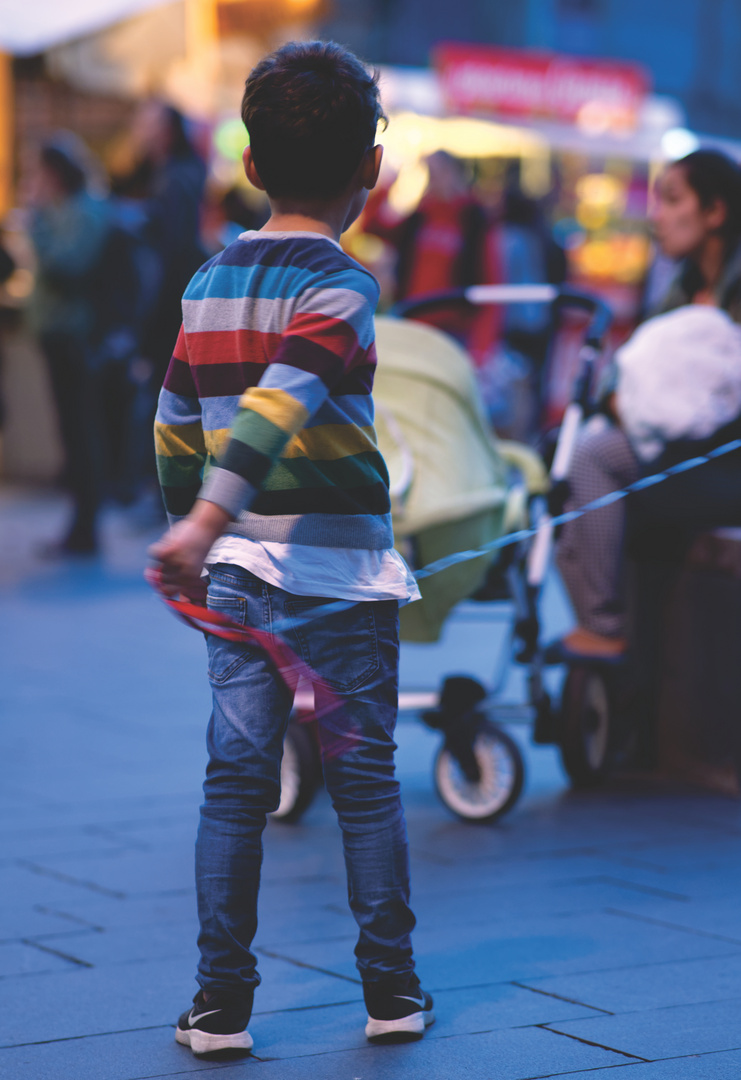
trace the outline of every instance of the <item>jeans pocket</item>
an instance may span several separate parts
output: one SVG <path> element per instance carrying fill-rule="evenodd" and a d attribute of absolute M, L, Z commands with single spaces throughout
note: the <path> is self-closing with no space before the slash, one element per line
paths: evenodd
<path fill-rule="evenodd" d="M 380 659 L 374 604 L 360 602 L 348 610 L 309 622 L 296 628 L 293 632 L 298 643 L 303 660 L 332 688 L 341 693 L 351 693 L 369 681 L 379 671 Z M 313 610 L 332 601 L 318 598 L 299 599 L 294 597 L 286 602 L 286 612 L 293 618 L 302 619 Z"/>
<path fill-rule="evenodd" d="M 208 677 L 211 682 L 219 685 L 224 683 L 252 656 L 252 649 L 244 644 L 225 640 L 210 632 L 207 636 L 208 668 Z M 238 597 L 208 596 L 208 609 L 222 613 L 241 625 L 246 625 L 246 599 Z"/>

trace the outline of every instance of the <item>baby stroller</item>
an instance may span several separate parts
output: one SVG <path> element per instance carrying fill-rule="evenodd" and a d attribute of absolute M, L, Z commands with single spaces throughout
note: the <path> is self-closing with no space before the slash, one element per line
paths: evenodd
<path fill-rule="evenodd" d="M 592 366 L 611 319 L 603 304 L 580 292 L 548 286 L 479 286 L 422 298 L 397 307 L 390 316 L 377 318 L 378 366 L 374 391 L 379 446 L 389 466 L 395 544 L 415 571 L 462 551 L 475 551 L 510 534 L 537 523 L 537 536 L 505 547 L 498 557 L 511 614 L 511 632 L 500 665 L 500 686 L 512 656 L 527 666 L 528 710 L 537 742 L 557 742 L 566 729 L 568 746 L 560 745 L 566 765 L 594 754 L 601 735 L 582 723 L 560 724 L 544 684 L 537 601 L 548 566 L 553 533 L 546 495 L 563 487 L 574 441 L 583 415 Z M 573 305 L 590 314 L 577 393 L 564 418 L 550 476 L 538 455 L 527 446 L 493 439 L 485 416 L 473 367 L 465 350 L 450 336 L 412 318 L 421 310 L 453 299 L 467 304 L 548 301 L 558 310 Z M 433 766 L 433 781 L 440 798 L 453 813 L 466 820 L 483 822 L 498 819 L 516 803 L 524 782 L 524 766 L 518 745 L 496 721 L 496 694 L 465 675 L 446 678 L 439 695 L 400 694 L 399 708 L 419 712 L 425 723 L 444 737 Z M 401 640 L 435 642 L 452 607 L 478 590 L 492 564 L 492 551 L 454 563 L 419 582 L 422 599 L 401 609 Z M 287 732 L 281 777 L 282 801 L 274 816 L 281 821 L 296 821 L 308 806 L 322 776 L 316 743 L 309 726 L 292 721 Z M 307 706 L 298 696 L 295 710 Z"/>

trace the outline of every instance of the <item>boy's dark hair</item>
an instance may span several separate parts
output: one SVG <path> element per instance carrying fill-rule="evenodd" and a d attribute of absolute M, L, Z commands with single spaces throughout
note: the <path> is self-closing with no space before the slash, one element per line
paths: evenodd
<path fill-rule="evenodd" d="M 377 73 L 370 73 L 354 54 L 334 42 L 290 42 L 261 60 L 251 72 L 246 82 L 241 115 L 249 134 L 254 164 L 269 196 L 311 199 L 330 198 L 340 193 L 350 181 L 365 153 L 374 145 L 378 121 L 386 119 L 380 102 Z"/>

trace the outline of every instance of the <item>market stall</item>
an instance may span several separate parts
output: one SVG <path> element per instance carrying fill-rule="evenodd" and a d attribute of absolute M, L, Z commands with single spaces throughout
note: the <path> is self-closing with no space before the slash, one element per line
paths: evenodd
<path fill-rule="evenodd" d="M 567 261 L 569 281 L 604 296 L 617 316 L 610 343 L 613 348 L 630 333 L 641 308 L 643 284 L 653 255 L 647 224 L 649 196 L 652 180 L 664 161 L 676 158 L 699 145 L 699 138 L 684 129 L 682 110 L 675 100 L 651 95 L 649 74 L 635 64 L 567 57 L 562 55 L 455 43 L 438 46 L 430 70 L 383 69 L 381 86 L 391 124 L 380 136 L 386 147 L 387 168 L 395 176 L 388 201 L 399 214 L 407 213 L 417 204 L 427 180 L 425 158 L 440 149 L 470 162 L 478 197 L 496 215 L 505 185 L 516 183 L 526 197 L 537 200 Z M 555 422 L 570 392 L 579 328 L 567 322 L 559 337 L 556 357 L 550 366 L 546 396 L 550 405 L 546 422 Z M 381 259 L 374 240 L 350 239 L 360 257 Z"/>

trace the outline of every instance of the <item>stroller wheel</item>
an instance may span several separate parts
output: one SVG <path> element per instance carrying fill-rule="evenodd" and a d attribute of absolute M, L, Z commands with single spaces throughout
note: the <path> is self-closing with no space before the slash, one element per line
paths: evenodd
<path fill-rule="evenodd" d="M 275 820 L 284 823 L 293 823 L 298 821 L 310 804 L 320 783 L 321 775 L 317 751 L 310 732 L 307 727 L 291 719 L 287 729 L 284 743 L 280 777 L 281 785 L 281 794 L 279 806 L 270 816 Z"/>
<path fill-rule="evenodd" d="M 452 812 L 466 821 L 492 822 L 507 812 L 516 802 L 521 792 L 524 780 L 524 767 L 520 750 L 510 736 L 490 721 L 483 721 L 475 735 L 472 748 L 479 775 L 476 780 L 470 779 L 447 745 L 443 745 L 437 755 L 434 766 L 434 781 L 439 797 Z"/>
<path fill-rule="evenodd" d="M 574 787 L 588 787 L 596 785 L 603 781 L 609 769 L 613 744 L 613 723 L 609 690 L 604 673 L 594 667 L 574 666 L 569 670 L 564 686 L 562 703 L 561 754 L 565 769 Z"/>

